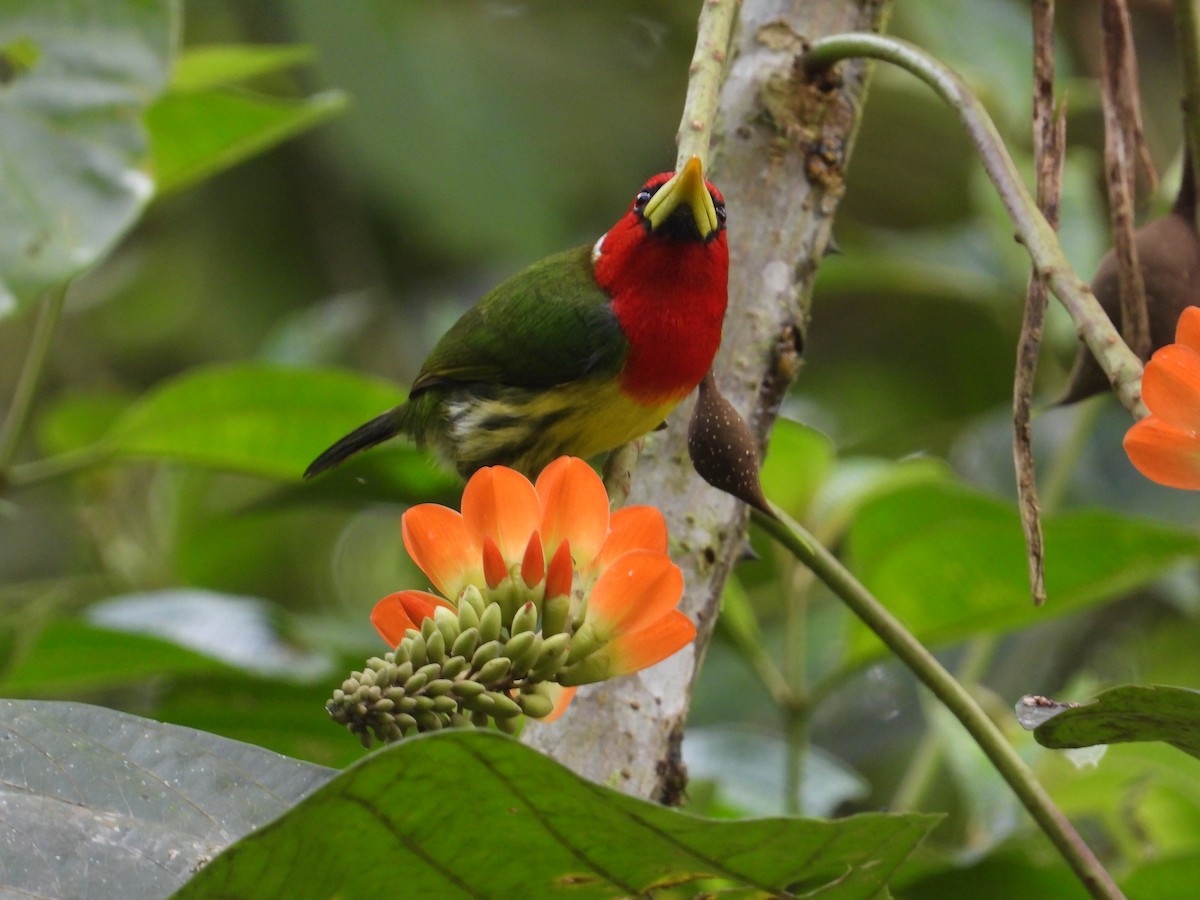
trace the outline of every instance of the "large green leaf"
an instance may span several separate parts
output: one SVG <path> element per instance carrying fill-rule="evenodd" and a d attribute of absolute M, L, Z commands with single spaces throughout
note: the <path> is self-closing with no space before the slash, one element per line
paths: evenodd
<path fill-rule="evenodd" d="M 403 399 L 402 391 L 387 382 L 342 372 L 305 370 L 246 364 L 199 368 L 165 382 L 125 411 L 104 441 L 116 455 L 169 459 L 285 480 L 297 480 L 316 455 L 343 434 Z"/>
<path fill-rule="evenodd" d="M 1194 900 L 1197 890 L 1197 874 L 1200 870 L 1200 851 L 1159 859 L 1151 858 L 1126 875 L 1122 880 L 1121 887 L 1130 898 L 1152 898 L 1156 900 Z"/>
<path fill-rule="evenodd" d="M 153 186 L 144 166 L 148 149 L 141 114 L 167 84 L 178 6 L 171 0 L 8 0 L 0 13 L 0 223 L 0 316 L 29 301 L 44 289 L 62 283 L 102 257 L 135 220 L 152 194 Z"/>
<path fill-rule="evenodd" d="M 927 815 L 868 814 L 837 821 L 790 819 L 709 821 L 637 800 L 585 781 L 558 764 L 501 735 L 484 732 L 447 732 L 404 741 L 362 760 L 274 822 L 220 855 L 179 892 L 177 898 L 342 896 L 604 898 L 642 895 L 670 885 L 717 879 L 741 890 L 734 897 L 776 892 L 800 882 L 806 896 L 829 898 L 885 897 L 887 880 L 938 819 Z"/>
<path fill-rule="evenodd" d="M 275 73 L 312 60 L 314 53 L 312 47 L 305 45 L 252 45 L 231 44 L 227 45 L 209 45 L 185 49 L 179 57 L 172 72 L 170 87 L 173 92 L 199 91 L 244 82 L 253 78 Z"/>
<path fill-rule="evenodd" d="M 1025 698 L 1018 706 L 1018 716 L 1024 725 L 1033 725 L 1034 738 L 1043 746 L 1058 749 L 1141 741 L 1162 741 L 1200 759 L 1200 692 L 1185 687 L 1125 685 L 1102 692 L 1092 701 L 1083 705 L 1059 703 L 1042 698 Z"/>
<path fill-rule="evenodd" d="M 177 91 L 166 94 L 147 112 L 147 124 L 151 133 L 153 166 L 159 194 L 174 192 L 231 167 L 329 119 L 346 107 L 346 96 L 340 92 L 328 91 L 305 98 L 285 98 L 265 96 L 238 89 L 215 88 L 202 91 Z"/>
<path fill-rule="evenodd" d="M 872 501 L 858 513 L 849 533 L 849 561 L 854 572 L 921 641 L 930 644 L 951 642 L 973 634 L 1015 629 L 1104 602 L 1151 581 L 1183 557 L 1200 553 L 1200 539 L 1189 532 L 1101 511 L 1073 512 L 1045 518 L 1047 605 L 1036 609 L 1030 602 L 1023 539 L 1014 506 L 950 483 L 925 483 L 904 487 Z M 856 622 L 851 638 L 851 660 L 860 663 L 885 653 L 876 636 Z"/>
<path fill-rule="evenodd" d="M 74 697 L 130 685 L 144 686 L 153 680 L 164 678 L 193 678 L 203 674 L 224 671 L 226 667 L 215 659 L 158 638 L 95 627 L 71 620 L 56 620 L 44 628 L 30 645 L 10 660 L 0 680 L 0 692 L 7 696 Z"/>
<path fill-rule="evenodd" d="M 240 836 L 276 816 L 330 777 L 331 770 L 283 757 L 269 751 L 195 731 L 75 703 L 0 701 L 0 801 L 4 809 L 4 838 L 0 843 L 0 892 L 8 896 L 97 900 L 165 897 L 185 882 L 194 870 Z M 252 890 L 243 896 L 269 896 Z"/>

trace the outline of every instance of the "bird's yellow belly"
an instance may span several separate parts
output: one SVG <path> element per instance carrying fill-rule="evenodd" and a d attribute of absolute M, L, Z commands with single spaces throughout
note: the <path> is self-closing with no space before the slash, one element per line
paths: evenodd
<path fill-rule="evenodd" d="M 486 465 L 503 464 L 533 475 L 558 456 L 567 455 L 589 458 L 641 436 L 657 427 L 682 398 L 647 406 L 624 396 L 615 380 L 577 382 L 542 390 L 504 388 L 493 397 L 461 396 L 449 399 L 446 406 L 447 440 L 441 449 L 464 475 Z"/>

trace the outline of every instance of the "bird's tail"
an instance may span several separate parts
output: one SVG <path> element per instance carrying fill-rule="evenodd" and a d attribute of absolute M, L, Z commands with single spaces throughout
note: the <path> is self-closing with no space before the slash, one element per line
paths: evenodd
<path fill-rule="evenodd" d="M 340 439 L 317 457 L 304 472 L 304 478 L 308 479 L 339 464 L 351 456 L 406 431 L 406 413 L 407 404 L 387 411 L 364 424 Z"/>

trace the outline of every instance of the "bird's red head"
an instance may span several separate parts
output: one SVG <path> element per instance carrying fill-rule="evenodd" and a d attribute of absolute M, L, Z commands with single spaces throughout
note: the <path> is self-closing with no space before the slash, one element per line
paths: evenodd
<path fill-rule="evenodd" d="M 596 243 L 592 256 L 597 284 L 611 296 L 613 309 L 630 347 L 620 378 L 623 391 L 640 402 L 651 404 L 679 401 L 694 389 L 710 367 L 718 347 L 727 301 L 728 258 L 725 201 L 718 189 L 704 179 L 700 159 L 694 156 L 679 173 L 660 173 L 646 182 L 621 220 Z"/>

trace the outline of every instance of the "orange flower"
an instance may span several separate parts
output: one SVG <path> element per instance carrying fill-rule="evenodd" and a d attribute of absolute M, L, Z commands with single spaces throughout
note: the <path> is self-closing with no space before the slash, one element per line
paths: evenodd
<path fill-rule="evenodd" d="M 1149 479 L 1168 486 L 1195 490 L 1200 489 L 1200 307 L 1192 306 L 1184 310 L 1177 325 L 1176 342 L 1158 350 L 1144 368 L 1142 383 L 1143 399 L 1151 414 L 1133 425 L 1124 438 L 1124 448 L 1134 466 Z"/>
<path fill-rule="evenodd" d="M 432 503 L 411 507 L 402 518 L 402 537 L 408 553 L 446 599 L 419 591 L 405 591 L 385 597 L 375 608 L 371 621 L 393 647 L 441 605 L 455 608 L 466 589 L 479 589 L 486 603 L 507 604 L 506 622 L 516 608 L 532 601 L 541 612 L 543 634 L 571 633 L 571 653 L 558 682 L 575 686 L 637 671 L 669 657 L 695 638 L 695 626 L 676 607 L 683 590 L 682 574 L 667 556 L 667 531 L 661 512 L 649 506 L 626 507 L 610 515 L 608 497 L 599 476 L 582 460 L 564 456 L 550 464 L 533 484 L 520 473 L 502 466 L 479 469 L 464 489 L 461 513 Z M 568 687 L 558 699 L 552 717 L 561 713 L 574 690 Z"/>

